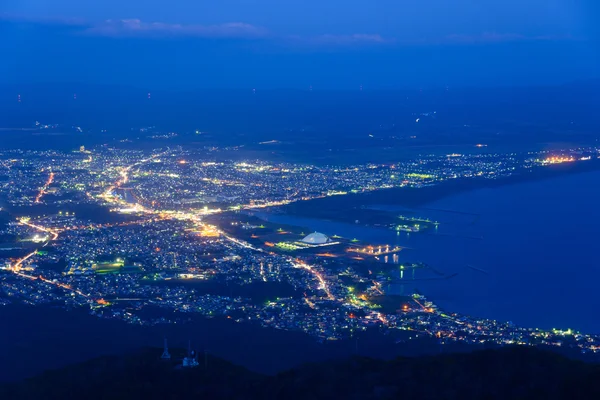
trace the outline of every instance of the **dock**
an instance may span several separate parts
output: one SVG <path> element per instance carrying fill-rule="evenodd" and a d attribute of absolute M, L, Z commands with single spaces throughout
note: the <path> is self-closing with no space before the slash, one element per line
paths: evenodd
<path fill-rule="evenodd" d="M 377 256 L 397 253 L 404 249 L 404 248 L 400 246 L 396 246 L 392 247 L 388 245 L 383 245 L 379 246 L 354 247 L 347 249 L 348 252 L 353 252 L 364 255 Z"/>

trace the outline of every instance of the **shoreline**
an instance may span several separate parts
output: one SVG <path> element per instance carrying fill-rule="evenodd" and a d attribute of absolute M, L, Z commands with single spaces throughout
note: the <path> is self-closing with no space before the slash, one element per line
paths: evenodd
<path fill-rule="evenodd" d="M 417 209 L 442 199 L 463 193 L 484 189 L 489 189 L 529 182 L 551 179 L 572 174 L 577 174 L 596 171 L 600 170 L 600 160 L 590 160 L 561 165 L 538 167 L 533 170 L 526 170 L 512 176 L 493 180 L 482 178 L 464 178 L 439 183 L 432 186 L 420 187 L 408 187 L 384 189 L 366 193 L 350 194 L 342 196 L 334 196 L 289 204 L 290 205 L 275 208 L 285 214 L 324 219 L 329 219 L 327 215 L 332 209 L 338 214 L 342 209 L 347 210 L 362 206 L 383 205 L 400 206 Z"/>

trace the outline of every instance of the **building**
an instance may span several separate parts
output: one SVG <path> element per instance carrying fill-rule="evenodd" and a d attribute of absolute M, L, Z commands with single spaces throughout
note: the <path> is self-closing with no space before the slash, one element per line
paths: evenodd
<path fill-rule="evenodd" d="M 340 244 L 338 241 L 334 241 L 330 238 L 324 234 L 317 232 L 315 232 L 308 235 L 299 241 L 292 244 L 300 249 L 302 249 L 334 245 Z"/>
<path fill-rule="evenodd" d="M 318 232 L 314 232 L 301 239 L 301 242 L 306 244 L 313 245 L 324 245 L 332 242 L 330 238 L 327 236 L 323 234 Z"/>

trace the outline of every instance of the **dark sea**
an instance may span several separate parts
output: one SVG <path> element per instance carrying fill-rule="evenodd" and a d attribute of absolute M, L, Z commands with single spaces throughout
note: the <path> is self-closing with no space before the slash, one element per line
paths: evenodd
<path fill-rule="evenodd" d="M 387 229 L 276 214 L 259 215 L 271 221 L 293 225 L 306 226 L 329 235 L 337 234 L 379 244 L 397 244 L 408 247 L 400 253 L 399 262 L 424 262 L 447 274 L 458 273 L 454 278 L 443 280 L 414 282 L 413 287 L 430 298 L 445 310 L 469 315 L 513 322 L 521 326 L 547 328 L 571 328 L 590 333 L 600 333 L 600 321 L 597 317 L 597 311 L 600 307 L 600 298 L 597 294 L 597 283 L 600 279 L 600 264 L 597 244 L 600 237 L 600 171 L 560 176 L 544 180 L 470 191 L 444 198 L 416 209 L 408 209 L 382 205 L 378 207 L 430 218 L 441 223 L 437 231 L 418 233 L 397 232 Z"/>

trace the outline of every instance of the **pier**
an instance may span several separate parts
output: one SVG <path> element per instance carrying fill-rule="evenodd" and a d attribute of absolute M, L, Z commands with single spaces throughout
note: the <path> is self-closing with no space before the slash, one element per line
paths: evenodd
<path fill-rule="evenodd" d="M 400 252 L 404 248 L 399 246 L 382 245 L 380 246 L 353 247 L 352 247 L 347 250 L 349 252 L 354 252 L 359 254 L 366 255 L 376 256 L 383 255 L 392 254 Z"/>

